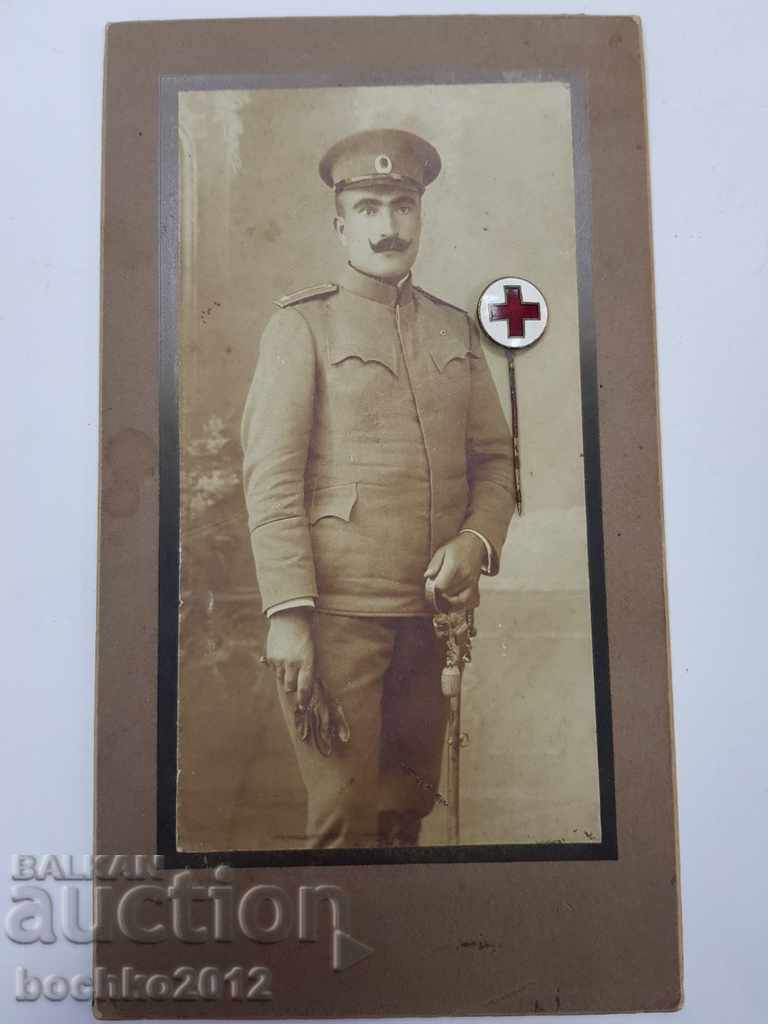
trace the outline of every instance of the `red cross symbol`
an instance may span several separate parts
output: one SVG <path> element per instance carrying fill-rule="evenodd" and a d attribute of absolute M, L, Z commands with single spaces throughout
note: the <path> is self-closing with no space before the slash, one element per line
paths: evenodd
<path fill-rule="evenodd" d="M 505 300 L 504 304 L 493 304 L 490 308 L 490 321 L 507 320 L 507 338 L 524 337 L 526 320 L 541 320 L 540 304 L 536 302 L 522 302 L 521 286 L 510 286 L 504 285 Z"/>

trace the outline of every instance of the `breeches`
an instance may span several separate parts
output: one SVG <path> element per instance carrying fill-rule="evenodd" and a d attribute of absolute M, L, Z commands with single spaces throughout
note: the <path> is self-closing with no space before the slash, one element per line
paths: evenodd
<path fill-rule="evenodd" d="M 336 745 L 328 758 L 296 735 L 293 716 L 298 694 L 277 689 L 308 798 L 306 835 L 308 848 L 334 847 L 341 848 L 417 844 L 422 819 L 429 814 L 439 797 L 438 788 L 447 721 L 447 698 L 442 694 L 440 681 L 444 645 L 435 635 L 430 617 L 376 618 L 317 613 L 315 617 L 316 672 L 329 694 L 341 703 L 350 726 L 350 742 Z"/>

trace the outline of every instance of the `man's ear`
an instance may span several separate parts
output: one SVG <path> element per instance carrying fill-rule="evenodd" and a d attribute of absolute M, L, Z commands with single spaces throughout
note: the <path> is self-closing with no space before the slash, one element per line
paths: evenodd
<path fill-rule="evenodd" d="M 347 243 L 345 232 L 345 227 L 344 218 L 338 215 L 334 217 L 333 224 L 335 232 L 342 245 L 346 247 Z"/>

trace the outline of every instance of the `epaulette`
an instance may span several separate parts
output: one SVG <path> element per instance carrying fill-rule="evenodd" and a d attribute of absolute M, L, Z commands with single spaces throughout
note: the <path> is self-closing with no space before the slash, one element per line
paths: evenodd
<path fill-rule="evenodd" d="M 321 297 L 333 294 L 337 292 L 340 286 L 334 283 L 325 283 L 306 288 L 286 295 L 273 301 L 277 307 L 283 308 L 314 298 Z"/>
<path fill-rule="evenodd" d="M 467 316 L 466 310 L 430 293 L 421 287 L 414 285 L 412 289 L 424 295 L 433 301 L 440 305 L 448 307 L 457 311 Z"/>

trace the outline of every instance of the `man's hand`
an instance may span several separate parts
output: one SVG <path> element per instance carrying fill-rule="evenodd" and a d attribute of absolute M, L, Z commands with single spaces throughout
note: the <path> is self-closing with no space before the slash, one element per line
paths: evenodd
<path fill-rule="evenodd" d="M 309 701 L 314 680 L 315 662 L 315 653 L 312 632 L 313 608 L 293 608 L 277 612 L 270 617 L 266 651 L 266 660 L 275 670 L 278 682 L 283 686 L 286 692 L 298 691 L 298 703 L 305 706 Z"/>
<path fill-rule="evenodd" d="M 479 603 L 479 579 L 486 555 L 484 545 L 480 539 L 471 533 L 465 533 L 457 536 L 436 550 L 424 574 L 424 578 L 433 578 L 436 590 L 452 609 L 476 608 Z"/>

